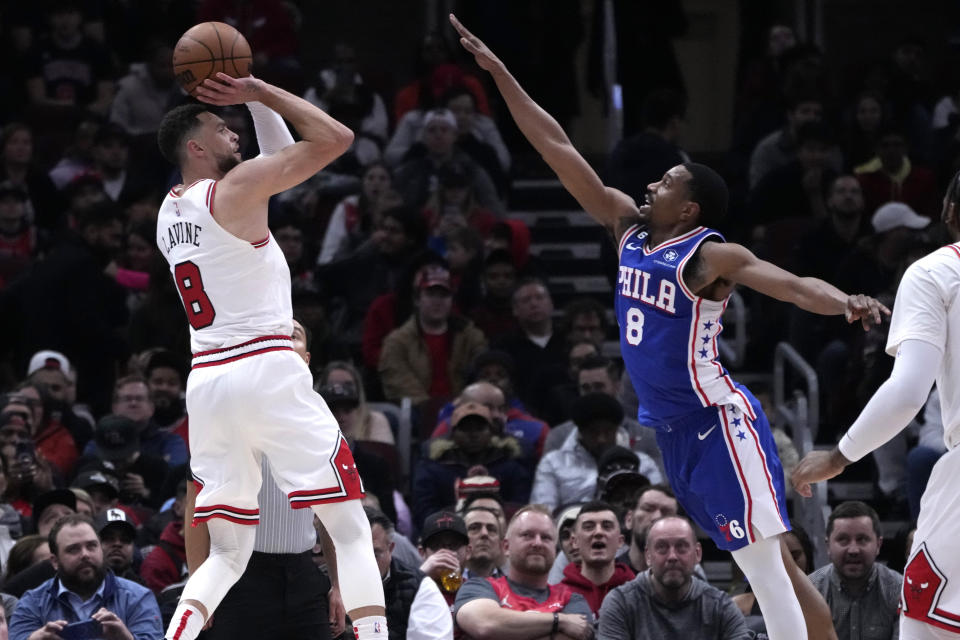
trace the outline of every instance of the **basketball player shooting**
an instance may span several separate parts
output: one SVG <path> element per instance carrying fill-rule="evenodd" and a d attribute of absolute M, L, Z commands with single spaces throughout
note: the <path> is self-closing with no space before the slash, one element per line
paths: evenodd
<path fill-rule="evenodd" d="M 770 427 L 757 399 L 742 385 L 736 384 L 718 361 L 717 340 L 721 330 L 721 316 L 733 287 L 738 283 L 811 312 L 826 315 L 845 315 L 848 322 L 861 321 L 865 329 L 890 312 L 875 300 L 861 295 L 849 296 L 820 279 L 801 278 L 757 258 L 745 247 L 725 241 L 720 233 L 709 227 L 725 215 L 728 197 L 724 180 L 710 168 L 693 162 L 673 167 L 657 182 L 649 185 L 646 201 L 639 209 L 630 196 L 603 184 L 554 119 L 535 103 L 487 46 L 450 15 L 462 45 L 493 78 L 518 127 L 588 214 L 610 230 L 620 250 L 620 265 L 615 304 L 623 359 L 639 401 L 638 422 L 656 429 L 665 468 L 677 497 L 687 512 L 722 549 L 729 550 L 755 592 L 771 640 L 805 640 L 833 633 L 829 610 L 806 579 L 785 566 L 778 536 L 790 528 L 786 509 L 783 474 Z"/>
<path fill-rule="evenodd" d="M 157 136 L 163 155 L 180 168 L 184 183 L 173 188 L 161 204 L 156 240 L 170 267 L 190 323 L 193 360 L 185 397 L 191 421 L 192 469 L 199 488 L 194 520 L 208 523 L 211 554 L 188 580 L 166 636 L 167 640 L 194 640 L 227 592 L 243 573 L 254 544 L 261 455 L 267 455 L 277 482 L 295 508 L 311 508 L 319 517 L 336 545 L 342 599 L 359 639 L 387 638 L 383 593 L 367 520 L 359 501 L 364 491 L 350 451 L 324 401 L 313 391 L 310 370 L 292 348 L 291 280 L 284 256 L 267 229 L 267 199 L 304 181 L 350 148 L 353 132 L 310 103 L 251 76 L 237 79 L 221 73 L 197 86 L 193 92 L 200 101 L 219 106 L 246 103 L 252 115 L 262 155 L 241 162 L 237 134 L 229 130 L 222 119 L 200 104 L 186 104 L 166 113 Z M 293 124 L 303 140 L 294 143 L 283 119 Z"/>

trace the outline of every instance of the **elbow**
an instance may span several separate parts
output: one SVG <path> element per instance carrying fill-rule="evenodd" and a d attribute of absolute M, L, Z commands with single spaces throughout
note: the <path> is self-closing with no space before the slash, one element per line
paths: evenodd
<path fill-rule="evenodd" d="M 336 132 L 336 138 L 335 143 L 341 151 L 341 153 L 346 152 L 353 144 L 355 136 L 354 132 L 349 128 L 344 125 L 341 125 Z"/>
<path fill-rule="evenodd" d="M 488 617 L 480 616 L 466 616 L 465 620 L 463 616 L 458 616 L 456 621 L 467 635 L 474 640 L 498 640 L 498 636 L 503 635 L 497 633 L 495 628 L 496 626 Z"/>

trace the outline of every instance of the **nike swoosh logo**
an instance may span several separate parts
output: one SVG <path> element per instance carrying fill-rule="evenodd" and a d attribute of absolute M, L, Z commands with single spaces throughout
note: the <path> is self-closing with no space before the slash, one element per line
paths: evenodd
<path fill-rule="evenodd" d="M 640 246 L 636 246 L 631 243 L 627 243 L 626 248 L 632 250 L 636 250 L 641 248 Z"/>
<path fill-rule="evenodd" d="M 698 437 L 701 441 L 708 437 L 711 432 L 715 429 L 717 425 L 715 425 L 709 429 L 705 432 L 703 433 L 699 433 L 698 431 Z"/>

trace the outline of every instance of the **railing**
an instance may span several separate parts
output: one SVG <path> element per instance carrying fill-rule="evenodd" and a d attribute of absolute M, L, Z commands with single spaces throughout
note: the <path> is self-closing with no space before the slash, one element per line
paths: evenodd
<path fill-rule="evenodd" d="M 777 424 L 786 424 L 791 427 L 794 443 L 801 458 L 812 450 L 819 426 L 819 384 L 816 372 L 792 346 L 782 341 L 776 347 L 774 365 L 774 399 Z M 829 509 L 827 502 L 827 487 L 825 482 L 813 484 L 813 497 L 808 499 L 794 493 L 793 500 L 793 519 L 808 532 L 814 547 L 814 567 L 824 566 L 827 560 L 823 533 Z M 789 369 L 804 378 L 807 392 L 795 389 L 787 399 L 786 378 Z M 790 478 L 784 478 L 788 484 Z"/>

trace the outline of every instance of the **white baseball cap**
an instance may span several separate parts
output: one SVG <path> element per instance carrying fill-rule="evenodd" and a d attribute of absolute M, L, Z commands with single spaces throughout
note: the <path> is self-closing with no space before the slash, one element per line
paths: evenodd
<path fill-rule="evenodd" d="M 907 204 L 900 202 L 888 202 L 878 208 L 871 219 L 871 223 L 876 233 L 883 233 L 899 227 L 904 227 L 912 229 L 921 229 L 927 227 L 931 222 L 930 218 L 919 215 Z"/>
<path fill-rule="evenodd" d="M 429 125 L 435 122 L 442 122 L 455 129 L 457 126 L 457 121 L 455 116 L 451 110 L 444 108 L 439 108 L 428 111 L 426 114 L 423 121 L 423 127 L 424 129 Z"/>
<path fill-rule="evenodd" d="M 71 374 L 71 368 L 69 360 L 62 353 L 51 350 L 42 350 L 35 353 L 30 359 L 26 374 L 28 377 L 38 370 L 47 368 L 61 370 L 68 378 Z"/>

